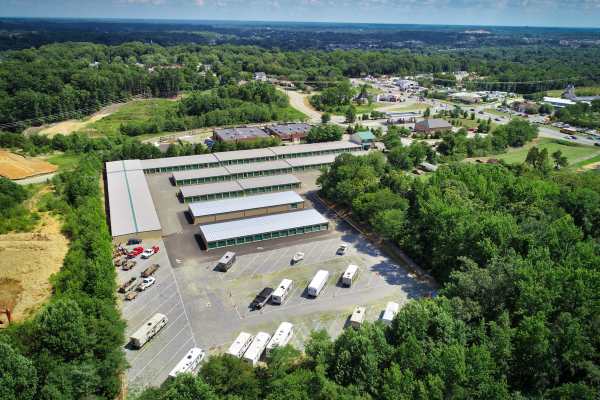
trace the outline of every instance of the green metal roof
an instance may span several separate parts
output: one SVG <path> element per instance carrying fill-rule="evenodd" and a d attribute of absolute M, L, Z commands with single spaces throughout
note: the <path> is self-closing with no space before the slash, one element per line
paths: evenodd
<path fill-rule="evenodd" d="M 360 139 L 364 141 L 367 140 L 375 140 L 376 138 L 374 134 L 370 131 L 360 131 L 355 133 L 360 137 Z"/>

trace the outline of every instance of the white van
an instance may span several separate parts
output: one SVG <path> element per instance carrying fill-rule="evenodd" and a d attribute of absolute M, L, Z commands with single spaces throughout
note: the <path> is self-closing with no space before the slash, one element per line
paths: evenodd
<path fill-rule="evenodd" d="M 351 287 L 358 274 L 358 266 L 356 265 L 349 265 L 345 271 L 342 276 L 342 285 L 346 286 L 347 287 Z"/>
<path fill-rule="evenodd" d="M 188 352 L 173 369 L 169 374 L 169 376 L 174 378 L 178 375 L 184 373 L 196 373 L 200 364 L 205 358 L 205 353 L 201 348 L 194 347 L 188 351 Z"/>
<path fill-rule="evenodd" d="M 365 307 L 357 306 L 354 310 L 350 318 L 350 325 L 354 328 L 359 328 L 362 324 L 363 323 L 365 318 L 366 309 Z"/>
<path fill-rule="evenodd" d="M 271 297 L 272 304 L 282 304 L 291 292 L 293 288 L 293 281 L 289 279 L 283 279 L 277 288 L 276 288 Z"/>
<path fill-rule="evenodd" d="M 130 336 L 130 341 L 133 347 L 139 349 L 160 331 L 167 323 L 168 319 L 164 314 L 157 313 L 151 318 L 142 326 L 134 333 Z"/>
<path fill-rule="evenodd" d="M 313 297 L 317 297 L 322 290 L 326 283 L 329 277 L 329 272 L 325 270 L 319 270 L 315 275 L 308 286 L 307 290 L 308 294 Z"/>
<path fill-rule="evenodd" d="M 237 358 L 241 358 L 252 342 L 253 340 L 253 336 L 246 332 L 241 332 L 236 339 L 230 346 L 226 353 Z"/>
<path fill-rule="evenodd" d="M 399 308 L 399 304 L 394 302 L 388 302 L 385 310 L 381 318 L 384 324 L 389 325 L 390 325 L 392 321 L 398 312 Z"/>
<path fill-rule="evenodd" d="M 258 332 L 254 339 L 246 351 L 243 356 L 243 360 L 253 366 L 256 366 L 266 348 L 267 345 L 271 338 L 270 334 L 263 332 Z"/>

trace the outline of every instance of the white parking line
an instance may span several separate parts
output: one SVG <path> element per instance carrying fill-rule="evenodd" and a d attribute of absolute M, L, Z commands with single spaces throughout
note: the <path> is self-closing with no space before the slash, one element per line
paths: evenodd
<path fill-rule="evenodd" d="M 158 289 L 158 287 L 155 288 L 150 288 L 149 287 L 148 292 L 144 291 L 140 293 L 136 299 L 133 301 L 127 304 L 122 307 L 122 311 L 125 312 L 129 309 L 136 305 L 138 305 L 139 301 L 134 301 L 148 296 L 147 293 L 148 293 L 156 292 L 156 290 L 152 291 L 151 289 Z M 157 299 L 164 292 L 168 292 L 168 288 L 169 290 L 174 284 L 175 283 L 171 283 L 170 285 L 165 288 L 160 287 L 160 293 L 159 295 L 155 295 L 151 300 Z M 142 309 L 146 308 L 149 304 L 149 302 L 140 307 Z M 143 295 L 143 294 L 147 294 L 145 295 L 147 296 L 139 297 Z"/>
<path fill-rule="evenodd" d="M 149 345 L 142 347 L 142 349 L 136 350 L 135 353 L 134 357 L 130 360 L 130 364 L 133 365 L 137 359 L 138 359 L 144 354 L 149 351 L 153 349 L 153 347 Z M 180 313 L 174 320 L 170 321 L 169 320 L 169 325 L 158 333 L 157 334 L 158 336 L 161 332 L 164 336 L 166 331 L 171 327 L 180 319 L 183 314 L 184 313 Z"/>
<path fill-rule="evenodd" d="M 148 308 L 154 309 L 158 309 L 170 300 L 176 295 L 176 293 L 172 293 L 171 295 L 162 301 L 162 302 L 155 306 L 150 307 L 151 303 L 147 303 L 147 304 L 143 306 L 134 313 L 130 315 L 129 314 L 127 319 L 131 321 L 132 320 L 136 319 L 137 316 L 141 314 Z"/>
<path fill-rule="evenodd" d="M 191 332 L 194 345 L 195 347 L 196 345 L 196 341 L 193 329 L 191 328 L 191 324 L 187 311 L 185 303 L 183 301 L 177 280 L 172 270 L 172 266 L 170 264 L 169 266 L 169 270 L 171 274 L 173 280 L 175 281 L 176 289 L 177 294 L 182 305 L 188 327 L 189 327 Z"/>
<path fill-rule="evenodd" d="M 171 340 L 160 349 L 152 359 L 143 366 L 140 370 L 136 372 L 136 374 L 131 377 L 130 380 L 133 380 L 139 376 L 156 358 L 174 341 L 177 337 L 180 334 L 186 329 L 190 329 L 189 325 L 184 327 L 173 336 L 172 336 Z M 193 334 L 192 336 L 192 341 L 193 339 Z"/>

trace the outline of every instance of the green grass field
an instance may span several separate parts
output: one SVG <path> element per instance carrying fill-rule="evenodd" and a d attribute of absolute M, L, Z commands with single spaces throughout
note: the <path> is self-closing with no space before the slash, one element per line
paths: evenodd
<path fill-rule="evenodd" d="M 58 166 L 59 171 L 68 170 L 74 168 L 78 163 L 80 159 L 78 155 L 61 153 L 57 153 L 48 157 L 47 161 L 52 164 Z"/>
<path fill-rule="evenodd" d="M 390 109 L 387 111 L 396 112 L 404 112 L 419 111 L 423 111 L 425 110 L 430 106 L 424 103 L 411 103 L 413 104 L 401 105 Z"/>
<path fill-rule="evenodd" d="M 586 146 L 571 144 L 568 145 L 554 139 L 542 138 L 534 143 L 530 143 L 518 149 L 511 149 L 505 153 L 494 157 L 494 158 L 501 159 L 508 163 L 523 163 L 530 148 L 536 145 L 540 150 L 546 148 L 550 156 L 557 150 L 561 150 L 562 154 L 567 158 L 570 164 L 578 165 L 581 162 L 586 161 L 590 162 L 589 158 L 600 156 L 600 148 L 596 147 Z"/>
<path fill-rule="evenodd" d="M 511 114 L 500 111 L 499 111 L 493 108 L 488 108 L 490 109 L 485 109 L 484 111 L 490 114 L 504 117 L 507 116 L 511 116 L 509 115 Z"/>
<path fill-rule="evenodd" d="M 154 115 L 162 115 L 170 111 L 175 111 L 177 106 L 177 102 L 164 99 L 152 99 L 148 100 L 141 100 L 132 102 L 124 105 L 118 111 L 91 124 L 83 131 L 90 134 L 99 134 L 103 135 L 118 134 L 121 123 L 151 119 Z"/>
<path fill-rule="evenodd" d="M 586 86 L 582 87 L 576 87 L 575 91 L 576 95 L 581 96 L 587 96 L 600 95 L 600 86 Z M 560 97 L 564 91 L 564 89 L 558 89 L 552 90 L 547 91 L 547 95 L 553 97 Z"/>

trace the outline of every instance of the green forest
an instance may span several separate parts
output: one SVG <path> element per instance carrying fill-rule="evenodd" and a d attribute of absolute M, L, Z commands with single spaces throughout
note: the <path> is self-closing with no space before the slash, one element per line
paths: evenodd
<path fill-rule="evenodd" d="M 381 50 L 373 51 L 351 50 L 322 51 L 316 50 L 285 51 L 247 46 L 227 45 L 211 46 L 190 44 L 164 47 L 159 45 L 133 42 L 112 46 L 89 43 L 56 43 L 29 49 L 0 52 L 0 126 L 20 130 L 28 126 L 71 118 L 79 118 L 89 114 L 108 103 L 142 94 L 164 97 L 171 97 L 182 91 L 202 91 L 251 79 L 253 72 L 259 71 L 295 82 L 300 89 L 307 85 L 320 89 L 337 85 L 347 77 L 386 74 L 409 75 L 420 73 L 440 73 L 466 70 L 486 78 L 483 83 L 471 82 L 475 89 L 499 89 L 525 93 L 534 93 L 552 89 L 562 89 L 567 82 L 583 86 L 597 84 L 600 75 L 599 50 L 593 47 L 582 49 L 557 48 L 550 52 L 544 47 L 530 47 L 503 49 L 486 48 L 447 52 L 418 53 L 407 50 Z M 333 100 L 324 98 L 324 105 Z"/>

